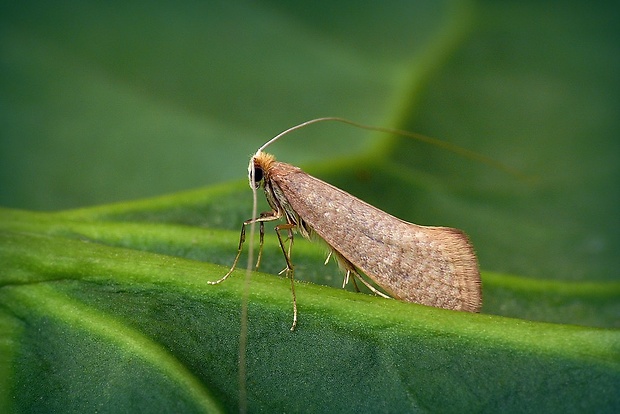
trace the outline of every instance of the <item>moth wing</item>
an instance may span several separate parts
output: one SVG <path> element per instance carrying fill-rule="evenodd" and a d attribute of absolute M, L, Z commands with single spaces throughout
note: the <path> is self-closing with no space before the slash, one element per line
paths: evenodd
<path fill-rule="evenodd" d="M 282 191 L 291 207 L 315 233 L 323 239 L 335 250 L 392 296 L 399 299 L 442 308 L 478 312 L 481 305 L 481 287 L 477 259 L 467 236 L 459 230 L 450 228 L 421 226 L 403 221 L 333 186 L 307 174 L 295 167 L 286 173 L 274 175 L 271 179 Z"/>

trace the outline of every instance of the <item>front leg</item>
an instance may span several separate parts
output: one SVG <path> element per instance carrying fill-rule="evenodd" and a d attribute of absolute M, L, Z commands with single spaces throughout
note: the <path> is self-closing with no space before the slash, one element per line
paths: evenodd
<path fill-rule="evenodd" d="M 260 232 L 259 252 L 256 265 L 258 269 L 262 255 L 264 234 L 264 222 L 278 220 L 282 215 L 275 211 L 270 211 L 268 212 L 263 212 L 256 218 L 245 220 L 242 225 L 239 242 L 237 253 L 230 270 L 221 278 L 216 281 L 210 281 L 206 282 L 213 285 L 221 283 L 230 276 L 236 267 L 241 253 L 244 242 L 245 242 L 246 226 L 255 223 L 259 223 L 260 227 L 259 234 Z"/>

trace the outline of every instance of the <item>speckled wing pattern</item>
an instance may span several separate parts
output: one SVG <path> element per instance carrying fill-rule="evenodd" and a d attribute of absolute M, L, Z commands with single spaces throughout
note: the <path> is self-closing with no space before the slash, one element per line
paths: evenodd
<path fill-rule="evenodd" d="M 481 289 L 478 265 L 474 251 L 465 234 L 459 230 L 451 228 L 419 226 L 394 217 L 333 186 L 307 174 L 298 168 L 285 163 L 275 162 L 270 171 L 270 180 L 282 190 L 290 205 L 314 232 L 328 243 L 331 247 L 393 297 L 403 300 L 442 308 L 475 312 L 479 311 L 481 304 Z"/>

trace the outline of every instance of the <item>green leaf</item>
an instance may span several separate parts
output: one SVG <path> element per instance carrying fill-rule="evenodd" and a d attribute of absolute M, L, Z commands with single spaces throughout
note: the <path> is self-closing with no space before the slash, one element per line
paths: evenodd
<path fill-rule="evenodd" d="M 0 8 L 0 203 L 11 208 L 0 209 L 0 412 L 190 412 L 235 411 L 302 412 L 473 412 L 615 412 L 620 410 L 620 284 L 618 277 L 620 174 L 617 36 L 614 5 L 501 2 L 307 3 L 276 2 L 204 4 L 64 1 L 6 3 Z M 241 222 L 250 217 L 251 194 L 243 179 L 248 155 L 269 137 L 295 123 L 323 115 L 342 115 L 364 123 L 428 133 L 498 160 L 534 179 L 524 180 L 409 139 L 369 133 L 340 125 L 315 126 L 287 138 L 272 148 L 279 159 L 303 166 L 307 171 L 399 217 L 416 223 L 460 227 L 470 235 L 483 267 L 483 313 L 464 314 L 341 290 L 342 276 L 335 265 L 323 266 L 325 247 L 295 238 L 294 255 L 299 328 L 293 333 L 290 282 L 276 275 L 285 264 L 269 225 L 261 272 L 252 274 L 248 295 L 247 362 L 239 366 L 241 309 L 246 287 L 243 268 L 217 286 L 207 284 L 226 273 L 236 252 Z M 240 401 L 239 369 L 245 369 L 247 401 Z M 118 200 L 166 194 L 174 194 L 112 204 Z M 207 184 L 205 189 L 178 191 Z"/>
<path fill-rule="evenodd" d="M 227 235 L 185 225 L 87 221 L 85 211 L 51 214 L 3 211 L 1 254 L 5 275 L 1 296 L 9 356 L 3 377 L 12 379 L 14 404 L 24 410 L 81 411 L 104 406 L 111 410 L 198 411 L 237 406 L 238 390 L 236 379 L 241 297 L 244 285 L 241 271 L 222 284 L 213 287 L 205 282 L 219 278 L 227 268 L 178 257 L 213 253 L 234 245 L 235 231 Z M 306 283 L 296 284 L 301 322 L 296 332 L 290 333 L 291 313 L 289 284 L 281 278 L 256 274 L 252 279 L 249 300 L 247 373 L 250 410 L 316 410 L 325 405 L 339 411 L 359 410 L 373 402 L 379 409 L 400 411 L 424 407 L 452 412 L 464 407 L 479 410 L 489 406 L 516 409 L 525 401 L 536 411 L 562 406 L 612 407 L 619 378 L 620 334 L 615 330 L 543 323 L 489 315 L 477 315 L 434 309 Z M 609 304 L 590 300 L 590 291 L 579 289 L 566 293 L 558 281 L 537 298 L 549 306 L 584 302 L 603 313 Z M 527 293 L 540 291 L 540 282 L 516 281 L 483 274 L 485 287 L 489 279 L 525 312 L 530 311 Z M 317 260 L 314 245 L 298 243 L 295 250 L 296 264 Z M 598 296 L 618 297 L 618 284 L 599 287 Z M 278 262 L 276 248 L 266 251 L 265 261 Z M 173 197 L 182 205 L 186 195 Z M 557 291 L 565 295 L 557 305 Z M 151 202 L 158 209 L 162 199 Z M 445 399 L 447 389 L 455 396 Z M 532 401 L 532 395 L 546 395 Z"/>

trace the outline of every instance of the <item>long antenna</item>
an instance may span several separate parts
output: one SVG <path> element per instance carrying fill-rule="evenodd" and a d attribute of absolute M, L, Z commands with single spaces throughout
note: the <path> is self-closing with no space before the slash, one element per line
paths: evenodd
<path fill-rule="evenodd" d="M 312 124 L 323 122 L 338 122 L 351 125 L 359 128 L 373 131 L 387 133 L 413 138 L 418 140 L 447 150 L 462 156 L 468 158 L 481 162 L 491 167 L 505 172 L 521 179 L 529 179 L 529 177 L 520 171 L 489 157 L 479 153 L 451 143 L 424 135 L 403 130 L 366 125 L 349 120 L 345 118 L 337 117 L 323 117 L 307 121 L 289 128 L 275 136 L 260 147 L 256 152 L 255 156 L 259 154 L 269 146 L 277 141 L 282 137 L 292 132 Z"/>

